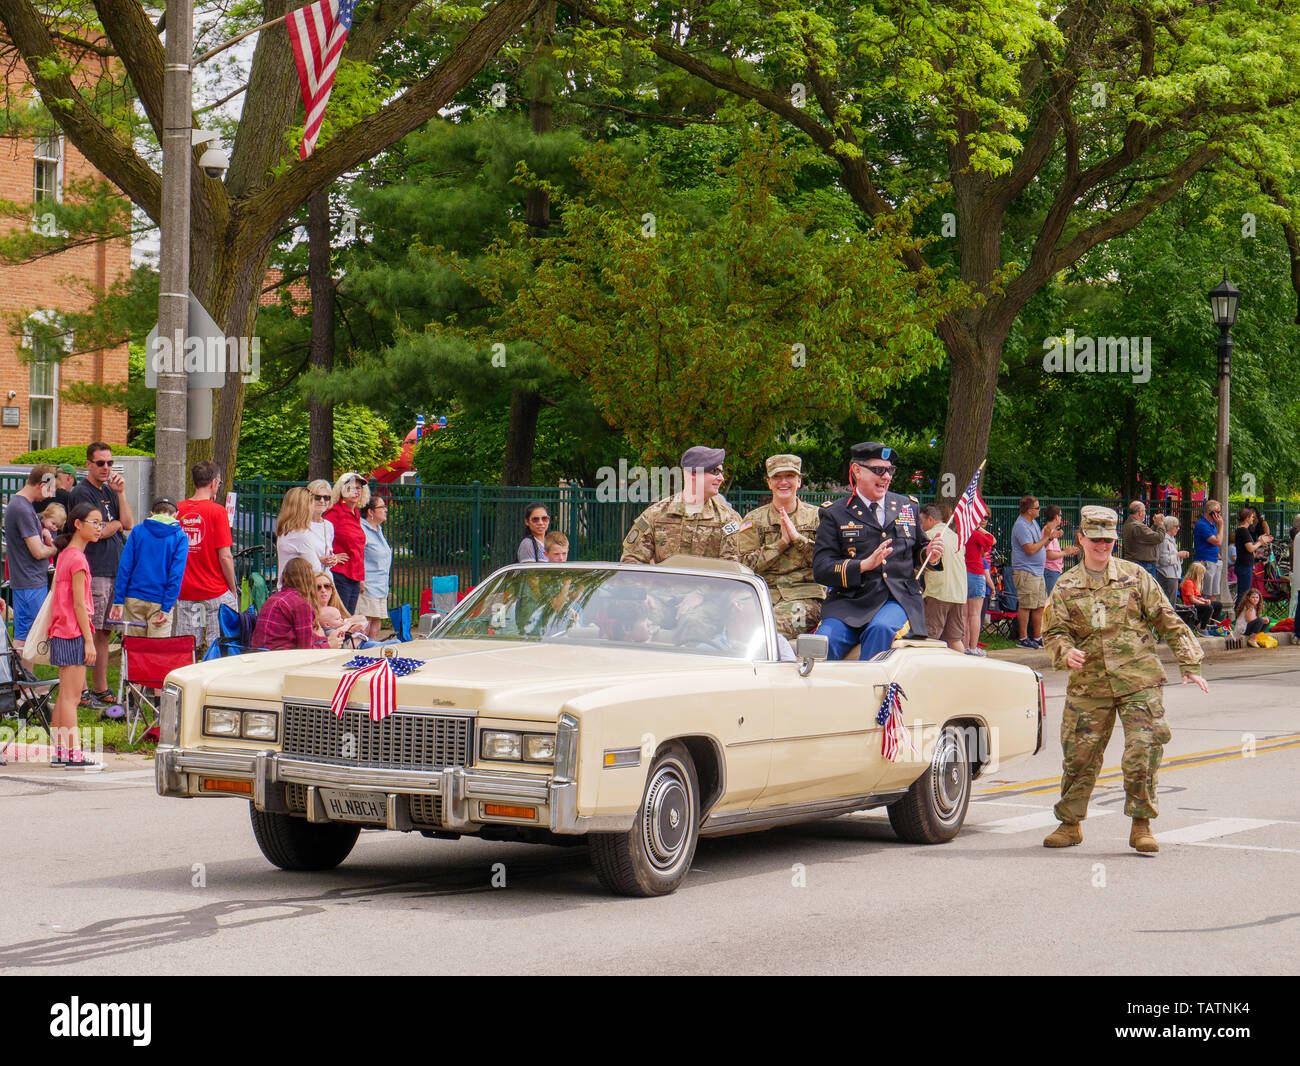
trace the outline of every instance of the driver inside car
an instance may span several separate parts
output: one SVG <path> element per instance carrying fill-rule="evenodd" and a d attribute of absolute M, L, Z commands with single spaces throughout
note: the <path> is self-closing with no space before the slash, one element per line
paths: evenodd
<path fill-rule="evenodd" d="M 700 650 L 711 650 L 739 658 L 763 660 L 767 658 L 766 636 L 758 600 L 752 591 L 740 591 L 728 596 L 726 616 L 721 630 L 715 638 L 697 645 Z M 793 648 L 785 637 L 777 633 L 778 660 L 795 662 L 796 658 Z"/>

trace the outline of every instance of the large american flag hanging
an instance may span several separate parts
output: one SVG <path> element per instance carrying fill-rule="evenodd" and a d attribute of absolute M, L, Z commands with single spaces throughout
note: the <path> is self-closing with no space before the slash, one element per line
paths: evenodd
<path fill-rule="evenodd" d="M 317 2 L 291 12 L 287 19 L 287 26 L 298 72 L 306 116 L 304 133 L 300 149 L 300 157 L 305 160 L 313 151 L 320 129 L 340 56 L 351 25 L 356 0 L 319 0 Z"/>
<path fill-rule="evenodd" d="M 983 519 L 989 515 L 989 508 L 978 492 L 978 484 L 982 471 L 982 467 L 976 471 L 953 512 L 951 523 L 955 528 L 958 536 L 958 551 L 962 550 L 971 535 Z"/>

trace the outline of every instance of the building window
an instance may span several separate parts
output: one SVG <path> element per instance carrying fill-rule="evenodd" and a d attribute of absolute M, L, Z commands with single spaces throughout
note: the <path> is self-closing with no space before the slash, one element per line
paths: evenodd
<path fill-rule="evenodd" d="M 63 353 L 60 348 L 66 348 L 66 338 L 55 339 L 48 336 L 38 336 L 29 331 L 26 339 L 29 367 L 29 451 L 57 446 L 58 441 L 57 426 L 57 401 L 59 358 Z"/>
<path fill-rule="evenodd" d="M 63 140 L 56 133 L 38 137 L 35 142 L 34 159 L 33 228 L 38 232 L 52 237 L 58 232 L 54 224 L 53 208 L 62 200 L 62 186 Z"/>

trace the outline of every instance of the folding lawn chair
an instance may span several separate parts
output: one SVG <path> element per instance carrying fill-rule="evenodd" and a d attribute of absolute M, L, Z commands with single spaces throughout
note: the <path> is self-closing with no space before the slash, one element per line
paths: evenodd
<path fill-rule="evenodd" d="M 398 607 L 389 609 L 389 617 L 395 634 L 401 642 L 408 642 L 412 640 L 411 624 L 412 614 L 410 604 L 403 604 Z"/>
<path fill-rule="evenodd" d="M 241 613 L 223 603 L 219 607 L 219 621 L 220 637 L 210 645 L 202 660 L 206 661 L 241 654 L 251 650 L 261 650 L 252 648 L 252 637 L 256 624 L 257 615 L 256 608 L 251 607 Z"/>
<path fill-rule="evenodd" d="M 430 582 L 431 604 L 433 610 L 444 615 L 450 612 L 460 600 L 459 589 L 459 575 L 452 574 L 432 578 Z"/>
<path fill-rule="evenodd" d="M 994 588 L 990 590 L 985 613 L 986 619 L 981 632 L 1003 636 L 1009 640 L 1015 640 L 1018 634 L 1018 602 L 1010 576 L 1011 571 L 1009 567 L 994 574 Z"/>
<path fill-rule="evenodd" d="M 0 622 L 0 720 L 14 721 L 13 736 L 0 745 L 0 765 L 6 765 L 5 753 L 13 745 L 25 727 L 40 726 L 48 738 L 51 734 L 51 701 L 59 679 L 35 680 L 27 671 L 18 651 L 10 646 L 6 627 Z"/>
<path fill-rule="evenodd" d="M 129 742 L 134 743 L 137 732 L 147 719 L 152 719 L 151 724 L 156 724 L 158 717 L 157 699 L 166 677 L 172 670 L 195 663 L 195 635 L 160 638 L 129 636 L 123 637 L 123 660 L 122 673 L 125 687 L 124 702 Z"/>

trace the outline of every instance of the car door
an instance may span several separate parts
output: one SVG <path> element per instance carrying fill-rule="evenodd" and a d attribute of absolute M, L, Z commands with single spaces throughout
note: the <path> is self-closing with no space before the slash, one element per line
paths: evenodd
<path fill-rule="evenodd" d="M 755 806 L 797 804 L 848 796 L 860 796 L 873 790 L 883 771 L 880 755 L 880 729 L 875 720 L 880 701 L 874 694 L 876 685 L 884 682 L 885 672 L 882 664 L 851 662 L 818 662 L 808 677 L 800 677 L 796 662 L 757 663 L 759 677 L 773 695 L 774 707 L 772 753 L 767 785 Z"/>

